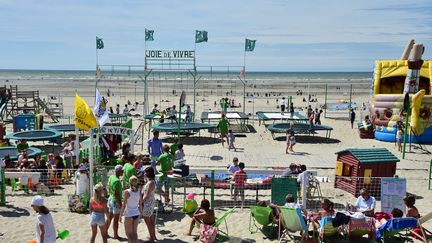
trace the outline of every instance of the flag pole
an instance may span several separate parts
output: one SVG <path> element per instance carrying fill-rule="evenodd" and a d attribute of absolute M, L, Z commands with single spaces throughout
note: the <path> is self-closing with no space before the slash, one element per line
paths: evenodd
<path fill-rule="evenodd" d="M 146 42 L 147 37 L 146 35 L 147 29 L 145 29 L 145 37 L 144 44 L 145 42 L 144 51 L 144 78 L 145 76 L 144 85 L 144 89 L 143 106 L 143 116 L 144 118 L 147 114 L 146 115 L 147 110 L 146 107 L 148 106 L 146 97 L 147 91 L 147 82 L 146 73 L 147 69 L 146 62 L 146 54 L 147 46 Z"/>
<path fill-rule="evenodd" d="M 94 91 L 95 97 L 96 99 L 96 94 L 98 79 L 97 81 L 98 76 L 97 78 L 98 63 L 98 55 L 97 40 L 97 35 L 96 37 L 96 67 L 95 82 L 95 87 Z"/>

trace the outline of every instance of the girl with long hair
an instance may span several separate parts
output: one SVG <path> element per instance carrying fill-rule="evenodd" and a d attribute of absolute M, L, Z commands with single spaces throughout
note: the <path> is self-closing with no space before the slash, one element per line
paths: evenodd
<path fill-rule="evenodd" d="M 149 236 L 148 242 L 155 242 L 156 238 L 155 229 L 155 217 L 153 213 L 154 212 L 155 198 L 155 190 L 156 186 L 155 179 L 155 173 L 153 168 L 151 167 L 147 167 L 144 172 L 144 173 L 145 178 L 146 176 L 147 182 L 144 187 L 143 200 L 143 214 L 142 212 L 143 217 L 148 229 L 150 237 Z"/>
<path fill-rule="evenodd" d="M 142 214 L 142 196 L 138 186 L 138 179 L 135 175 L 129 178 L 129 189 L 124 190 L 123 194 L 124 202 L 122 206 L 120 215 L 124 215 L 124 222 L 125 232 L 129 243 L 136 243 L 138 239 L 137 230 L 139 219 Z"/>
<path fill-rule="evenodd" d="M 103 243 L 107 243 L 107 238 L 108 238 L 106 226 L 105 221 L 105 216 L 108 212 L 107 205 L 107 201 L 104 196 L 104 189 L 103 184 L 99 183 L 94 186 L 94 194 L 90 201 L 90 205 L 89 209 L 91 217 L 90 226 L 91 224 L 92 234 L 90 242 L 94 243 L 97 235 L 97 227 L 99 226 L 100 231 L 102 236 Z"/>

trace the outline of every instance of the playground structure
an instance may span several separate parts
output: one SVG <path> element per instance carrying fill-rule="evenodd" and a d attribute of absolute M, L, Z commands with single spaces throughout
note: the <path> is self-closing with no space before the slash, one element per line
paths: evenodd
<path fill-rule="evenodd" d="M 308 118 L 298 112 L 294 112 L 291 117 L 291 113 L 288 112 L 283 114 L 280 112 L 269 112 L 259 111 L 255 113 L 258 117 L 259 121 L 259 125 L 264 124 L 264 126 L 266 121 L 273 121 L 273 123 L 276 121 L 286 121 L 303 122 L 307 123 L 308 122 Z"/>
<path fill-rule="evenodd" d="M 323 125 L 315 125 L 311 127 L 309 124 L 303 123 L 273 123 L 268 126 L 267 128 L 271 133 L 274 140 L 275 138 L 275 133 L 287 133 L 287 131 L 291 130 L 295 132 L 297 134 L 305 134 L 314 135 L 318 131 L 324 131 L 326 132 L 325 139 L 329 139 L 331 135 L 332 127 Z"/>
<path fill-rule="evenodd" d="M 337 152 L 336 169 L 334 185 L 334 188 L 338 188 L 348 192 L 356 197 L 359 196 L 361 188 L 366 188 L 372 196 L 379 197 L 380 195 L 380 185 L 379 180 L 383 177 L 391 177 L 395 176 L 397 164 L 400 160 L 385 148 L 369 148 L 365 149 L 361 148 L 347 148 L 347 149 Z"/>
<path fill-rule="evenodd" d="M 357 109 L 357 104 L 352 101 L 353 93 L 353 84 L 326 84 L 325 89 L 325 99 L 323 107 L 324 109 L 324 118 L 329 118 L 350 119 L 350 109 Z"/>
<path fill-rule="evenodd" d="M 370 109 L 371 120 L 375 127 L 375 138 L 382 141 L 393 142 L 396 140 L 396 126 L 397 122 L 405 120 L 406 114 L 403 109 L 404 101 L 404 85 L 408 70 L 408 60 L 383 60 L 381 61 L 376 61 L 376 65 L 374 79 Z M 419 91 L 415 94 L 410 94 L 410 110 L 408 120 L 410 122 L 407 141 L 422 144 L 432 144 L 432 120 L 431 116 L 432 108 L 432 60 L 426 60 L 420 68 Z"/>
<path fill-rule="evenodd" d="M 150 54 L 156 51 L 147 50 L 145 60 L 145 65 L 97 65 L 97 75 L 95 83 L 95 90 L 97 87 L 108 102 L 107 107 L 111 107 L 114 109 L 117 104 L 109 104 L 110 96 L 120 96 L 120 100 L 124 99 L 125 104 L 137 102 L 142 105 L 137 113 L 144 116 L 149 115 L 151 106 L 158 103 L 158 107 L 161 111 L 174 105 L 178 102 L 171 97 L 180 97 L 180 90 L 184 91 L 188 97 L 193 97 L 193 101 L 184 105 L 190 105 L 193 114 L 198 114 L 195 112 L 201 109 L 204 111 L 220 110 L 219 101 L 208 100 L 207 97 L 214 93 L 219 97 L 229 97 L 234 104 L 233 106 L 230 102 L 230 109 L 243 107 L 243 113 L 245 108 L 246 90 L 246 82 L 240 74 L 244 67 L 242 66 L 196 66 L 196 61 L 194 51 L 184 51 L 190 53 L 187 57 L 177 58 L 172 58 L 174 51 L 160 51 L 164 54 L 171 56 L 171 58 L 159 58 Z M 126 92 L 122 91 L 121 87 L 134 87 L 135 91 L 135 98 L 132 102 L 126 99 Z M 124 106 L 120 104 L 120 111 L 123 111 Z M 217 102 L 216 108 L 212 105 Z M 143 100 L 143 102 L 138 102 L 138 100 Z"/>
<path fill-rule="evenodd" d="M 59 116 L 59 112 L 53 112 L 45 102 L 41 99 L 39 95 L 39 91 L 22 91 L 18 89 L 18 86 L 10 86 L 8 89 L 5 85 L 4 87 L 0 87 L 0 115 L 3 122 L 10 122 L 14 116 L 22 114 L 37 114 L 43 112 L 51 118 L 53 122 L 58 122 Z"/>

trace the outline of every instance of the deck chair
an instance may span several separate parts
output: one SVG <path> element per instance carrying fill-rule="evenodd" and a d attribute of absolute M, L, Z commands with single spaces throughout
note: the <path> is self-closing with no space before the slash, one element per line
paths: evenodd
<path fill-rule="evenodd" d="M 432 232 L 424 228 L 422 225 L 423 224 L 428 221 L 432 219 L 432 212 L 430 212 L 417 220 L 417 224 L 422 234 L 423 235 L 417 234 L 419 233 L 414 230 L 411 230 L 410 232 L 422 241 L 426 243 L 428 242 L 428 238 L 426 234 L 426 231 L 428 234 L 432 234 Z"/>
<path fill-rule="evenodd" d="M 318 232 L 319 234 L 318 238 L 318 242 L 324 242 L 326 238 L 331 237 L 338 236 L 339 232 L 339 231 L 338 227 L 334 227 L 332 223 L 333 218 L 329 216 L 320 219 L 319 221 L 320 227 Z"/>
<path fill-rule="evenodd" d="M 228 234 L 228 228 L 226 220 L 228 216 L 232 214 L 235 210 L 236 209 L 235 207 L 226 211 L 221 217 L 217 218 L 214 224 L 212 225 L 217 228 L 218 228 L 218 231 L 226 236 L 230 236 Z M 226 232 L 225 232 L 220 229 L 220 227 L 223 222 L 225 225 Z"/>
<path fill-rule="evenodd" d="M 352 237 L 363 237 L 364 235 L 368 235 L 370 239 L 374 239 L 375 233 L 376 232 L 375 225 L 375 220 L 376 219 L 367 217 L 368 218 L 361 218 L 359 219 L 355 218 L 351 218 L 349 223 L 347 225 L 343 225 L 346 227 L 345 233 L 348 235 L 347 239 L 348 243 L 350 239 Z"/>
<path fill-rule="evenodd" d="M 308 232 L 308 227 L 302 215 L 301 210 L 300 208 L 295 208 L 279 207 L 280 212 L 279 219 L 279 243 L 283 237 L 287 236 L 291 239 L 293 238 L 291 234 L 289 233 L 294 233 L 299 231 L 302 238 L 302 242 L 305 242 Z M 282 235 L 281 232 L 280 234 L 282 228 L 283 227 Z"/>
<path fill-rule="evenodd" d="M 397 235 L 406 237 L 406 233 L 405 235 L 400 234 L 403 232 L 408 233 L 408 231 L 413 229 L 417 227 L 417 219 L 411 217 L 408 217 L 404 218 L 394 218 L 389 220 L 383 225 L 379 228 L 377 230 L 376 235 L 376 239 L 377 241 L 381 241 L 383 243 L 390 238 Z"/>
<path fill-rule="evenodd" d="M 266 226 L 270 224 L 274 225 L 271 219 L 272 217 L 273 212 L 272 208 L 257 206 L 251 206 L 251 211 L 249 223 L 249 230 L 251 234 L 258 232 L 258 230 L 262 231 L 264 226 Z M 257 223 L 260 225 L 262 226 L 258 226 Z"/>

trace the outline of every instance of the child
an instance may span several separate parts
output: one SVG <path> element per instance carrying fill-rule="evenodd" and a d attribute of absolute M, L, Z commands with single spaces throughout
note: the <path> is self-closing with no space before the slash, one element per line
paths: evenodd
<path fill-rule="evenodd" d="M 186 112 L 185 111 L 186 115 L 186 116 L 185 120 L 186 118 L 186 123 L 190 123 L 192 119 L 192 114 L 190 105 L 187 105 Z"/>
<path fill-rule="evenodd" d="M 188 233 L 186 235 L 190 236 L 195 225 L 196 223 L 199 227 L 202 224 L 209 225 L 213 225 L 216 219 L 215 214 L 213 209 L 210 209 L 210 203 L 207 199 L 203 199 L 200 206 L 195 212 L 192 219 Z"/>
<path fill-rule="evenodd" d="M 185 154 L 183 149 L 183 145 L 181 142 L 178 146 L 178 150 L 175 153 L 175 160 L 183 160 L 185 156 Z"/>
<path fill-rule="evenodd" d="M 107 243 L 107 237 L 108 239 L 107 232 L 105 226 L 105 214 L 108 213 L 107 206 L 107 201 L 104 196 L 104 189 L 103 184 L 99 183 L 94 186 L 94 196 L 90 200 L 89 210 L 91 217 L 90 223 L 92 230 L 91 243 L 94 243 L 97 235 L 97 227 L 99 227 L 102 237 L 103 243 Z"/>
<path fill-rule="evenodd" d="M 290 132 L 291 131 L 287 130 L 286 137 L 286 154 L 289 154 L 290 142 Z"/>
<path fill-rule="evenodd" d="M 289 140 L 289 146 L 288 148 L 290 152 L 294 153 L 293 148 L 294 145 L 296 144 L 295 135 L 294 131 L 290 131 Z"/>
<path fill-rule="evenodd" d="M 56 240 L 56 232 L 52 215 L 49 210 L 49 209 L 44 206 L 44 200 L 41 196 L 37 195 L 38 196 L 33 197 L 31 202 L 31 206 L 37 214 L 36 229 L 35 235 L 36 233 L 36 242 L 54 243 Z"/>
<path fill-rule="evenodd" d="M 229 165 L 228 166 L 228 171 L 230 175 L 230 177 L 232 181 L 230 181 L 230 193 L 231 197 L 233 195 L 234 183 L 233 178 L 233 174 L 240 169 L 238 165 L 238 159 L 239 158 L 235 157 L 233 159 L 233 164 Z"/>
<path fill-rule="evenodd" d="M 176 136 L 173 140 L 173 144 L 170 147 L 170 152 L 172 156 L 175 156 L 175 154 L 178 149 L 178 139 Z"/>
<path fill-rule="evenodd" d="M 392 212 L 391 210 L 392 218 L 399 218 L 403 217 L 403 213 L 400 209 L 396 208 L 393 208 Z M 381 226 L 386 224 L 388 220 L 384 218 L 382 218 L 382 219 L 378 221 L 378 219 L 375 223 L 376 230 L 377 228 L 378 230 Z"/>
<path fill-rule="evenodd" d="M 401 152 L 402 150 L 402 136 L 403 132 L 402 130 L 402 126 L 399 125 L 397 126 L 396 141 L 398 149 L 398 152 Z"/>
<path fill-rule="evenodd" d="M 64 150 L 63 155 L 64 159 L 66 162 L 66 168 L 68 171 L 69 176 L 72 177 L 73 175 L 73 170 L 70 170 L 74 167 L 72 166 L 73 162 L 73 155 L 71 151 L 70 151 L 68 147 L 65 147 Z"/>
<path fill-rule="evenodd" d="M 406 210 L 405 214 L 407 218 L 408 217 L 420 218 L 420 215 L 418 209 L 414 206 L 415 202 L 415 196 L 411 195 L 404 197 L 404 199 L 403 200 L 406 206 Z"/>
<path fill-rule="evenodd" d="M 234 186 L 234 199 L 236 203 L 237 201 L 237 197 L 239 194 L 241 201 L 241 208 L 243 208 L 244 204 L 245 197 L 244 196 L 244 191 L 245 183 L 247 179 L 247 175 L 245 171 L 244 172 L 245 164 L 242 162 L 240 162 L 239 165 L 239 170 L 237 171 L 233 174 Z"/>
<path fill-rule="evenodd" d="M 228 131 L 228 136 L 227 136 L 229 148 L 228 146 L 229 151 L 230 149 L 234 149 L 235 152 L 236 150 L 236 149 L 234 145 L 235 137 L 235 136 L 230 128 Z"/>

